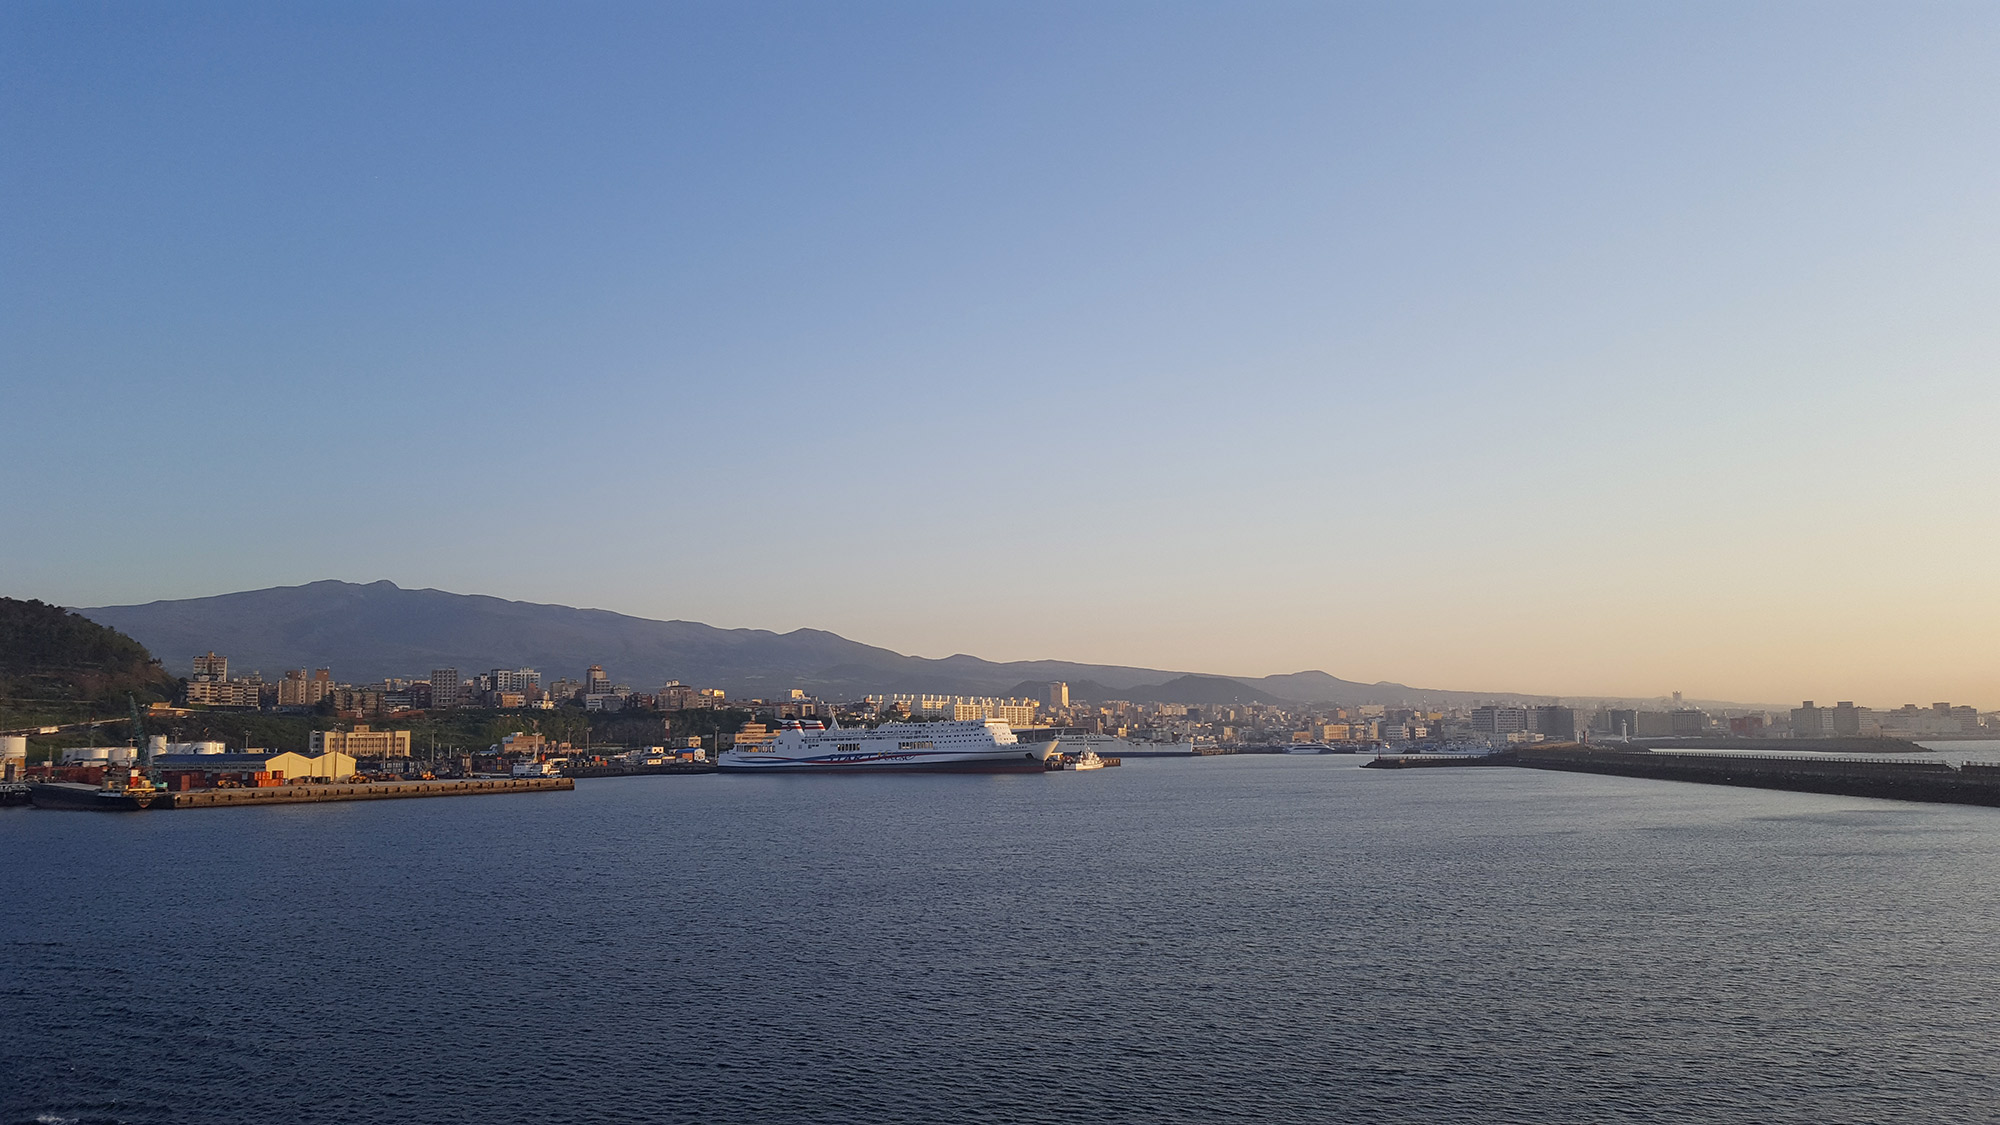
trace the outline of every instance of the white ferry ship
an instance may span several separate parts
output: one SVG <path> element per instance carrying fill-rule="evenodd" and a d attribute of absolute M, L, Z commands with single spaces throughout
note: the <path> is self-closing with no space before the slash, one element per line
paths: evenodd
<path fill-rule="evenodd" d="M 1019 743 L 1006 721 L 994 719 L 985 721 L 889 722 L 873 728 L 829 729 L 817 720 L 787 720 L 772 738 L 743 739 L 717 756 L 717 769 L 724 771 L 857 771 L 952 770 L 982 772 L 1043 772 L 1046 747 Z"/>

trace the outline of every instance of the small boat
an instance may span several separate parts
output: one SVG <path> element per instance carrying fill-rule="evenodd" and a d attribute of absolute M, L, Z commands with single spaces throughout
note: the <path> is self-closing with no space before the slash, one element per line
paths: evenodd
<path fill-rule="evenodd" d="M 1068 768 L 1075 770 L 1091 770 L 1104 768 L 1106 763 L 1103 759 L 1092 750 L 1086 748 L 1082 753 L 1076 756 Z"/>

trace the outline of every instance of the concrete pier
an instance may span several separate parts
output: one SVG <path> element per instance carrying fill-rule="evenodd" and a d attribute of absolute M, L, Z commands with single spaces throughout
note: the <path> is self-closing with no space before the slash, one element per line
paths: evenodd
<path fill-rule="evenodd" d="M 563 777 L 592 779 L 597 778 L 659 775 L 672 774 L 700 774 L 718 772 L 714 762 L 687 762 L 650 766 L 635 766 L 613 765 L 564 768 L 562 772 Z"/>
<path fill-rule="evenodd" d="M 574 780 L 564 777 L 546 778 L 478 778 L 420 781 L 284 785 L 271 787 L 194 790 L 167 794 L 163 807 L 175 809 L 227 807 L 235 806 L 503 794 L 574 789 Z"/>
<path fill-rule="evenodd" d="M 1380 755 L 1360 764 L 1362 768 L 1393 769 L 1452 767 L 1477 767 L 1503 764 L 1495 755 L 1449 754 L 1392 754 Z"/>
<path fill-rule="evenodd" d="M 1767 755 L 1638 753 L 1565 747 L 1544 749 L 1526 747 L 1494 756 L 1496 765 L 1537 769 L 1914 801 L 2000 806 L 2000 768 L 1975 762 L 1957 768 L 1942 761 L 1904 758 L 1810 758 Z"/>

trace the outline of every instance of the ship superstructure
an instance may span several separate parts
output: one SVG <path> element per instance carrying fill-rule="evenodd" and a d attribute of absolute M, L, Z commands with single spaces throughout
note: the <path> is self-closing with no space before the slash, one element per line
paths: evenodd
<path fill-rule="evenodd" d="M 1041 772 L 1047 747 L 1020 743 L 1006 722 L 996 719 L 982 721 L 891 722 L 872 728 L 828 728 L 818 720 L 787 720 L 772 737 L 744 740 L 717 756 L 719 770 L 742 772 L 762 770 L 827 771 L 958 770 L 982 772 Z"/>
<path fill-rule="evenodd" d="M 1052 738 L 1054 751 L 1075 755 L 1090 751 L 1105 757 L 1170 757 L 1193 756 L 1195 747 L 1191 741 L 1167 742 L 1152 742 L 1105 734 L 1074 728 L 1058 728 L 1041 733 L 1043 738 Z"/>

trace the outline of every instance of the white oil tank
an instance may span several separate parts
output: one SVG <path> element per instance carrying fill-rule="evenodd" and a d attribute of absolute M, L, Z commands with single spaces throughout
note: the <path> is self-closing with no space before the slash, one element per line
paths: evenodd
<path fill-rule="evenodd" d="M 155 734 L 148 737 L 145 760 L 149 765 L 160 755 L 167 753 L 167 736 Z"/>
<path fill-rule="evenodd" d="M 133 765 L 138 759 L 138 752 L 136 748 L 128 746 L 115 746 L 106 748 L 106 757 L 112 765 Z"/>
<path fill-rule="evenodd" d="M 25 762 L 27 754 L 27 740 L 25 736 L 0 736 L 0 769 L 4 769 L 6 762 Z"/>

